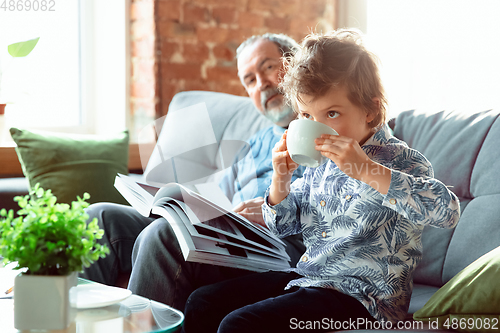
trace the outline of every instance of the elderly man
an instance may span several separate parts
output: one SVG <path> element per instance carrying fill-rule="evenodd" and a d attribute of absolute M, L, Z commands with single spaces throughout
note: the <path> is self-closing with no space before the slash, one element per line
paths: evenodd
<path fill-rule="evenodd" d="M 105 258 L 100 260 L 84 271 L 83 277 L 103 283 L 117 285 L 124 283 L 118 278 L 131 272 L 128 288 L 135 293 L 164 303 L 182 310 L 190 293 L 198 287 L 249 273 L 244 270 L 185 261 L 170 224 L 164 219 L 145 218 L 130 207 L 107 203 L 91 205 L 88 211 L 90 218 L 97 217 L 101 226 L 105 231 L 104 241 L 112 252 Z M 251 149 L 247 156 L 227 172 L 219 185 L 235 206 L 234 211 L 257 223 L 263 223 L 261 208 L 264 193 L 271 181 L 272 171 L 271 151 L 288 125 L 295 117 L 293 110 L 286 103 L 282 94 L 277 88 L 282 76 L 283 63 L 282 58 L 294 53 L 297 44 L 293 39 L 281 34 L 266 34 L 261 36 L 253 36 L 241 44 L 237 50 L 238 75 L 247 92 L 257 109 L 265 116 L 272 120 L 276 125 L 260 131 L 250 138 L 249 143 Z M 300 236 L 283 240 L 287 243 L 286 249 L 294 266 L 304 249 Z M 257 170 L 245 168 L 247 158 L 254 160 Z M 294 175 L 294 179 L 302 176 L 303 168 L 299 168 Z M 246 172 L 253 172 L 257 177 L 244 177 Z M 250 179 L 243 184 L 240 179 Z"/>

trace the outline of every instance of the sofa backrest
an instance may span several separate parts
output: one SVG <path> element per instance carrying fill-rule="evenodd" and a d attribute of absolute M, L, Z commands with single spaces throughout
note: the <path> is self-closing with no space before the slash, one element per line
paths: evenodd
<path fill-rule="evenodd" d="M 425 155 L 433 165 L 435 177 L 452 188 L 450 189 L 460 198 L 461 217 L 455 229 L 441 229 L 429 227 L 425 228 L 422 238 L 423 246 L 423 260 L 417 268 L 414 279 L 415 283 L 431 284 L 440 287 L 456 274 L 479 257 L 500 245 L 500 179 L 497 174 L 497 169 L 500 165 L 500 156 L 497 152 L 500 146 L 500 131 L 499 110 L 489 110 L 480 112 L 460 111 L 447 111 L 435 112 L 411 110 L 401 113 L 396 117 L 394 125 L 394 135 Z"/>
<path fill-rule="evenodd" d="M 462 269 L 484 254 L 500 245 L 500 178 L 496 175 L 500 162 L 500 156 L 497 152 L 500 145 L 500 130 L 499 111 L 493 110 L 478 112 L 451 111 L 431 112 L 412 110 L 400 113 L 395 120 L 394 134 L 425 155 L 433 165 L 435 177 L 451 187 L 460 199 L 462 215 L 456 229 L 425 228 L 422 239 L 424 248 L 423 259 L 415 273 L 414 282 L 441 286 Z M 213 92 L 189 91 L 176 94 L 172 101 L 156 146 L 145 170 L 145 177 L 160 177 L 170 173 L 164 163 L 188 170 L 193 165 L 200 166 L 195 171 L 202 175 L 207 175 L 206 180 L 217 181 L 222 175 L 218 152 L 222 143 L 247 139 L 259 130 L 273 124 L 257 111 L 249 98 Z M 206 109 L 209 118 L 189 119 L 183 115 L 204 113 Z M 188 156 L 189 162 L 179 160 L 179 155 Z M 215 149 L 196 149 L 214 144 Z M 186 155 L 185 149 L 190 149 L 195 153 Z M 186 137 L 190 138 L 188 148 L 186 148 Z M 200 102 L 205 108 L 200 109 Z"/>
<path fill-rule="evenodd" d="M 154 150 L 144 171 L 144 175 L 147 182 L 158 185 L 174 181 L 185 184 L 200 183 L 208 181 L 218 181 L 234 159 L 234 155 L 245 146 L 245 141 L 259 130 L 273 125 L 273 123 L 263 116 L 254 106 L 250 98 L 222 93 L 202 91 L 187 91 L 176 94 L 171 102 Z"/>

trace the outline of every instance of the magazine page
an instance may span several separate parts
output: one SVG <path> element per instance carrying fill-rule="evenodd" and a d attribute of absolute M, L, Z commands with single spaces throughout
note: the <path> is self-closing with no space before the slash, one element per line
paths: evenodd
<path fill-rule="evenodd" d="M 211 182 L 200 184 L 195 184 L 196 192 L 201 196 L 208 199 L 208 200 L 221 207 L 228 211 L 232 211 L 233 207 L 232 203 L 230 201 L 224 193 L 217 183 Z"/>
<path fill-rule="evenodd" d="M 165 218 L 170 224 L 175 234 L 185 260 L 188 261 L 189 256 L 190 252 L 192 252 L 196 250 L 194 243 L 187 229 L 184 224 L 174 210 L 169 207 L 163 207 L 161 216 Z"/>
<path fill-rule="evenodd" d="M 208 215 L 204 220 L 212 221 L 216 220 L 214 218 L 210 219 L 208 218 L 213 217 L 222 216 L 234 226 L 236 233 L 247 239 L 251 239 L 254 241 L 258 241 L 262 240 L 265 244 L 270 243 L 277 247 L 284 247 L 283 241 L 276 236 L 268 229 L 249 221 L 240 215 L 233 212 L 228 212 L 224 215 L 224 211 L 207 201 L 194 199 L 189 201 L 188 205 L 193 208 L 201 207 L 200 211 L 195 210 L 195 214 L 203 216 Z"/>
<path fill-rule="evenodd" d="M 249 221 L 228 209 L 229 205 L 224 208 L 195 192 L 196 188 L 183 186 L 175 183 L 168 184 L 160 188 L 138 182 L 133 178 L 119 173 L 115 179 L 115 186 L 124 197 L 141 215 L 148 216 L 154 214 L 162 216 L 170 223 L 178 241 L 185 260 L 257 271 L 289 268 L 289 257 L 285 250 L 284 243 L 273 235 L 268 230 Z M 201 186 L 202 190 L 210 194 L 209 187 Z M 224 204 L 223 200 L 219 198 L 217 202 Z"/>
<path fill-rule="evenodd" d="M 234 267 L 249 270 L 260 272 L 271 270 L 282 270 L 290 268 L 289 264 L 285 261 L 267 257 L 251 251 L 232 248 L 229 246 L 222 248 L 215 243 L 205 239 L 193 238 L 196 248 L 196 254 L 193 255 L 194 261 L 230 267 Z"/>
<path fill-rule="evenodd" d="M 201 222 L 198 218 L 199 216 L 194 213 L 191 206 L 184 203 L 184 202 L 168 198 L 164 201 L 157 201 L 157 205 L 163 202 L 172 202 L 180 208 L 181 208 L 187 217 L 187 221 L 191 223 L 193 226 L 211 230 L 212 231 L 225 236 L 235 242 L 242 242 L 261 249 L 275 253 L 280 257 L 289 259 L 284 247 L 280 243 L 270 242 L 266 239 L 261 237 L 261 235 L 254 233 L 250 230 L 243 228 L 244 233 L 241 233 L 230 218 L 226 215 L 217 215 L 209 220 Z"/>
<path fill-rule="evenodd" d="M 122 174 L 118 174 L 115 179 L 114 186 L 127 201 L 133 207 L 142 215 L 148 217 L 154 200 L 154 196 L 159 189 L 146 184 L 142 184 L 130 177 Z"/>
<path fill-rule="evenodd" d="M 168 184 L 162 187 L 157 187 L 152 185 L 139 182 L 130 176 L 118 173 L 115 179 L 114 185 L 123 197 L 143 216 L 149 216 L 154 203 L 157 199 L 162 197 L 165 195 L 182 200 L 182 195 L 179 184 L 174 183 Z M 186 191 L 191 191 L 192 187 L 186 187 Z M 160 191 L 162 190 L 162 195 L 157 195 Z"/>
<path fill-rule="evenodd" d="M 218 212 L 223 213 L 229 215 L 233 219 L 238 221 L 238 225 L 242 225 L 248 228 L 253 229 L 253 231 L 257 232 L 265 236 L 265 237 L 269 237 L 276 240 L 282 244 L 285 244 L 273 234 L 271 233 L 269 229 L 264 227 L 259 224 L 251 222 L 242 216 L 236 213 L 231 210 L 227 210 L 215 204 L 211 201 L 197 193 L 193 192 L 188 192 L 188 194 L 194 199 L 190 201 L 196 202 L 195 200 L 197 199 L 215 208 Z"/>
<path fill-rule="evenodd" d="M 194 237 L 209 239 L 216 242 L 242 248 L 247 250 L 254 251 L 263 255 L 267 255 L 279 259 L 290 261 L 290 259 L 286 251 L 281 252 L 279 249 L 273 248 L 273 249 L 265 247 L 258 243 L 246 242 L 241 240 L 237 237 L 223 234 L 217 231 L 206 228 L 202 225 L 192 225 L 184 211 L 175 203 L 168 203 L 166 198 L 165 204 L 172 208 L 183 222 L 188 230 L 191 236 Z M 163 207 L 155 206 L 152 211 L 153 213 L 161 215 Z"/>
<path fill-rule="evenodd" d="M 240 225 L 246 228 L 258 233 L 269 242 L 274 244 L 278 243 L 284 246 L 284 243 L 267 229 L 260 225 L 249 221 L 240 215 L 218 205 L 194 191 L 198 189 L 202 190 L 206 194 L 212 193 L 212 197 L 219 202 L 225 201 L 219 197 L 223 194 L 218 186 L 219 191 L 215 191 L 213 185 L 202 186 L 198 185 L 189 187 L 174 183 L 167 184 L 160 188 L 146 184 L 143 184 L 128 176 L 119 173 L 115 180 L 115 186 L 129 203 L 143 215 L 148 216 L 155 201 L 163 197 L 168 197 L 185 202 L 194 209 L 199 221 L 210 220 L 214 217 L 222 215 L 228 215 L 235 220 L 236 232 L 241 229 Z M 201 209 L 196 209 L 199 205 Z"/>
<path fill-rule="evenodd" d="M 170 223 L 178 241 L 185 260 L 188 261 L 211 264 L 221 266 L 232 267 L 259 272 L 270 270 L 285 269 L 289 268 L 289 264 L 283 260 L 268 257 L 261 254 L 213 241 L 205 238 L 191 237 L 184 223 L 180 221 L 179 215 L 170 207 L 166 206 L 163 212 L 165 219 Z"/>
<path fill-rule="evenodd" d="M 176 186 L 167 186 L 160 189 L 156 196 L 157 198 L 166 196 L 183 202 L 189 206 L 199 221 L 210 221 L 219 216 L 229 216 L 239 230 L 248 234 L 248 231 L 260 235 L 259 239 L 263 239 L 268 242 L 276 246 L 280 246 L 284 248 L 285 244 L 268 229 L 258 224 L 251 222 L 240 215 L 231 211 L 229 211 L 215 204 L 206 198 L 195 192 L 179 184 L 173 184 Z M 194 223 L 195 219 L 190 221 Z"/>

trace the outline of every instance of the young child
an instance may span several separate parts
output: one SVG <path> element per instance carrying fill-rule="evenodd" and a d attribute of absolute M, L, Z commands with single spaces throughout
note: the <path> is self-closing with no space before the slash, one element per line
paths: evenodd
<path fill-rule="evenodd" d="M 359 33 L 351 30 L 339 30 L 323 35 L 313 34 L 305 38 L 300 49 L 290 61 L 283 82 L 283 89 L 301 117 L 324 123 L 337 131 L 338 136 L 325 135 L 316 140 L 316 149 L 330 160 L 318 168 L 307 168 L 303 177 L 291 183 L 291 175 L 297 167 L 286 150 L 286 132 L 273 150 L 273 177 L 263 207 L 266 224 L 279 238 L 302 232 L 306 250 L 296 267 L 286 272 L 266 272 L 226 281 L 199 289 L 190 296 L 185 311 L 185 331 L 200 329 L 205 332 L 280 332 L 299 329 L 322 331 L 357 328 L 378 321 L 376 328 L 392 328 L 391 324 L 404 319 L 410 302 L 413 272 L 422 257 L 421 233 L 425 225 L 452 229 L 458 221 L 460 213 L 458 198 L 442 183 L 433 177 L 432 167 L 425 157 L 391 135 L 386 124 L 385 98 L 375 58 L 362 44 Z"/>

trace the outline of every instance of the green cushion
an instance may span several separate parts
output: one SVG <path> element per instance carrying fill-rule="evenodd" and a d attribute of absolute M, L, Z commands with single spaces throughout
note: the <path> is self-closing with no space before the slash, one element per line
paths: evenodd
<path fill-rule="evenodd" d="M 414 313 L 413 319 L 423 321 L 429 321 L 435 324 L 439 324 L 439 328 L 450 329 L 465 332 L 482 332 L 486 331 L 499 332 L 500 328 L 500 246 L 482 256 L 461 271 L 433 295 L 423 308 Z M 463 244 L 466 252 L 467 245 Z"/>
<path fill-rule="evenodd" d="M 51 189 L 53 193 L 61 203 L 69 203 L 76 200 L 77 196 L 82 197 L 84 192 L 88 192 L 91 196 L 88 203 L 103 202 L 127 203 L 114 186 L 114 180 L 117 173 L 128 174 L 128 154 L 129 138 L 128 131 L 108 136 L 60 134 L 11 128 L 10 133 L 17 146 L 16 150 L 24 173 L 31 188 L 38 182 L 43 189 Z"/>

